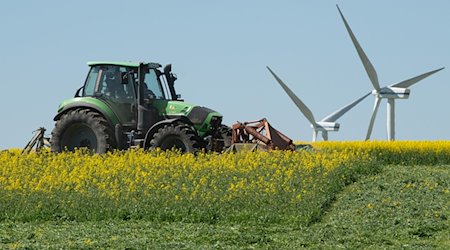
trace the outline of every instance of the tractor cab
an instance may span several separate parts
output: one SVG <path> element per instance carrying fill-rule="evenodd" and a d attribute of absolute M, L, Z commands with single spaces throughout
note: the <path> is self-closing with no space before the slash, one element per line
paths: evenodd
<path fill-rule="evenodd" d="M 152 99 L 165 99 L 176 100 L 180 97 L 175 93 L 174 83 L 177 78 L 171 71 L 171 65 L 167 65 L 162 73 L 158 68 L 162 66 L 153 62 L 148 64 L 103 62 L 92 62 L 88 63 L 91 68 L 86 79 L 85 84 L 75 95 L 79 97 L 82 90 L 81 96 L 104 96 L 118 98 L 136 98 L 139 92 L 138 85 L 142 85 L 145 96 Z M 143 78 L 140 79 L 140 74 Z"/>
<path fill-rule="evenodd" d="M 139 105 L 148 109 L 158 100 L 177 100 L 178 96 L 175 92 L 173 85 L 176 78 L 170 71 L 171 66 L 166 66 L 166 73 L 162 73 L 158 68 L 162 66 L 154 63 L 147 64 L 96 62 L 88 63 L 91 67 L 83 87 L 77 92 L 76 97 L 88 97 L 100 99 L 106 103 L 115 112 L 123 127 L 133 128 L 137 126 Z"/>

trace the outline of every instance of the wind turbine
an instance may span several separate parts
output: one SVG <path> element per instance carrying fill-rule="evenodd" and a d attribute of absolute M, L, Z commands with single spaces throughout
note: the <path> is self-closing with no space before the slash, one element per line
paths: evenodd
<path fill-rule="evenodd" d="M 320 121 L 316 121 L 312 112 L 289 88 L 267 65 L 267 68 L 279 84 L 307 119 L 310 123 L 313 130 L 313 136 L 312 140 L 315 142 L 319 131 L 321 132 L 323 140 L 326 141 L 328 140 L 328 131 L 339 131 L 340 124 L 336 122 L 339 118 L 369 95 L 370 95 L 370 92 L 358 99 L 327 116 Z"/>
<path fill-rule="evenodd" d="M 356 38 L 337 4 L 337 8 L 344 23 L 350 37 L 354 45 L 369 78 L 374 88 L 372 93 L 375 97 L 375 102 L 366 137 L 366 140 L 369 140 L 371 135 L 374 123 L 381 99 L 387 99 L 387 132 L 388 140 L 395 140 L 395 99 L 409 99 L 410 91 L 408 88 L 427 77 L 445 68 L 438 69 L 428 72 L 398 83 L 383 87 L 380 87 L 376 70 L 369 60 Z"/>

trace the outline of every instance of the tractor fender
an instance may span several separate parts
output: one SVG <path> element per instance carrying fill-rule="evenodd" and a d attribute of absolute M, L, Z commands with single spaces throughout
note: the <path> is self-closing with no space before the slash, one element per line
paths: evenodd
<path fill-rule="evenodd" d="M 144 142 L 144 149 L 146 149 L 150 147 L 150 142 L 153 137 L 153 136 L 159 129 L 168 124 L 171 124 L 179 122 L 182 123 L 186 124 L 193 127 L 193 123 L 187 118 L 182 116 L 179 117 L 166 119 L 164 120 L 162 120 L 156 123 L 147 131 Z"/>
<path fill-rule="evenodd" d="M 74 109 L 83 108 L 92 110 L 102 115 L 108 122 L 112 128 L 114 128 L 116 124 L 120 124 L 119 120 L 115 114 L 113 116 L 104 110 L 98 107 L 97 105 L 89 103 L 83 102 L 74 102 L 76 103 L 72 103 L 65 105 L 63 109 L 59 111 L 57 115 L 55 116 L 53 120 L 56 121 L 60 119 L 60 117 L 69 111 Z M 112 110 L 109 111 L 113 112 Z"/>

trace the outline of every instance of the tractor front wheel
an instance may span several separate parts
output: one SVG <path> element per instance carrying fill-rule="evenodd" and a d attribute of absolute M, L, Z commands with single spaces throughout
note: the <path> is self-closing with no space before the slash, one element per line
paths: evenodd
<path fill-rule="evenodd" d="M 52 132 L 51 145 L 51 152 L 73 151 L 77 148 L 85 148 L 96 153 L 104 153 L 113 148 L 114 144 L 113 133 L 107 121 L 99 114 L 91 110 L 83 109 L 77 109 L 66 112 L 56 123 Z"/>
<path fill-rule="evenodd" d="M 195 152 L 199 150 L 200 146 L 198 137 L 195 131 L 191 127 L 184 124 L 166 124 L 155 133 L 150 143 L 150 149 L 160 148 L 163 150 L 169 150 L 174 148 L 179 150 L 184 153 Z"/>
<path fill-rule="evenodd" d="M 223 150 L 225 150 L 231 146 L 232 134 L 232 129 L 229 127 L 225 125 L 221 125 L 219 128 L 219 131 L 220 135 L 224 142 L 224 146 Z"/>

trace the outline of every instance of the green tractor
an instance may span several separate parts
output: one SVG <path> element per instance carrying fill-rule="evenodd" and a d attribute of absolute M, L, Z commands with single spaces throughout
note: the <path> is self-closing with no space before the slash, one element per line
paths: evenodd
<path fill-rule="evenodd" d="M 160 148 L 164 150 L 176 148 L 184 152 L 194 152 L 198 150 L 215 151 L 222 151 L 229 147 L 231 142 L 231 129 L 222 124 L 222 115 L 208 108 L 186 103 L 180 97 L 175 91 L 174 84 L 177 78 L 171 71 L 171 64 L 166 66 L 160 71 L 161 65 L 156 63 L 110 62 L 89 62 L 90 69 L 84 85 L 76 92 L 75 97 L 62 102 L 54 119 L 56 123 L 50 141 L 52 152 L 72 151 L 77 148 L 86 148 L 97 153 L 104 153 L 111 150 L 139 147 L 146 149 Z"/>

